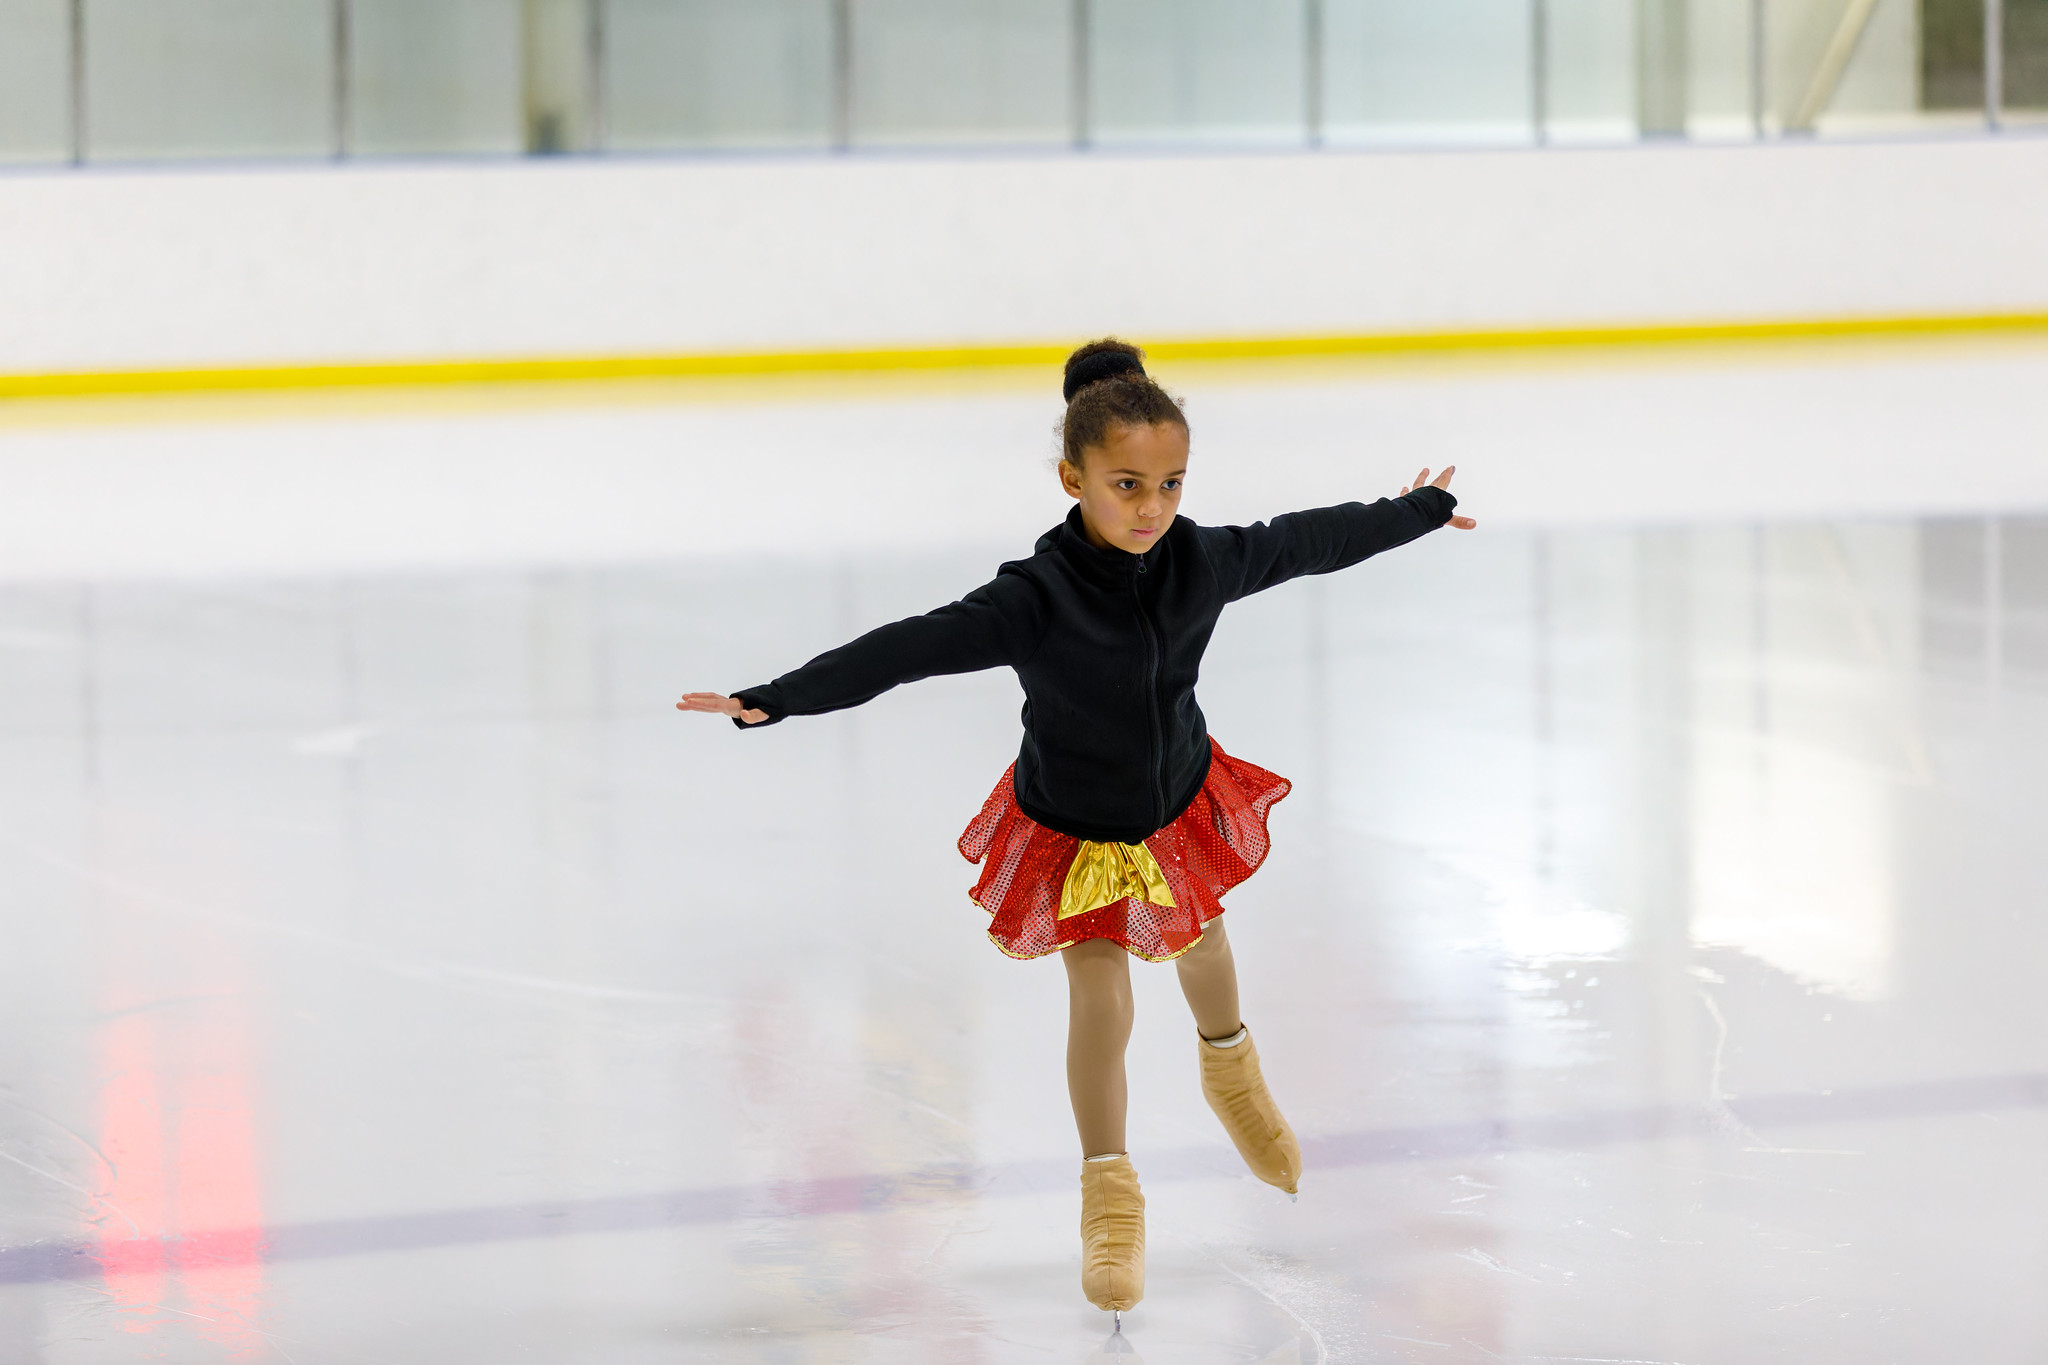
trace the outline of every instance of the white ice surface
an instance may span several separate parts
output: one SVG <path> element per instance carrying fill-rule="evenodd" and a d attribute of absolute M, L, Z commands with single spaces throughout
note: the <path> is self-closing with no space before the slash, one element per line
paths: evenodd
<path fill-rule="evenodd" d="M 1057 962 L 1013 963 L 986 943 L 952 842 L 1015 750 L 1017 688 L 999 673 L 920 683 L 855 712 L 747 734 L 669 709 L 676 690 L 754 682 L 866 627 L 958 595 L 1049 520 L 1040 396 L 598 402 L 400 417 L 354 411 L 7 426 L 0 636 L 0 1361 L 55 1365 L 220 1362 L 991 1362 L 1100 1359 L 1108 1327 L 1079 1297 L 1074 1145 L 1061 1076 L 1064 987 Z M 1139 968 L 1131 1145 L 1150 1200 L 1150 1287 L 1126 1342 L 1150 1362 L 2016 1363 L 2048 1354 L 2039 1269 L 2048 1259 L 2048 1006 L 2039 825 L 2048 724 L 2048 519 L 2014 510 L 2038 494 L 2030 351 L 1687 369 L 1186 376 L 1215 517 L 1276 509 L 1391 481 L 1483 429 L 1523 465 L 1459 455 L 1482 532 L 1451 535 L 1233 607 L 1209 655 L 1201 697 L 1225 745 L 1294 779 L 1268 865 L 1229 900 L 1249 1024 L 1311 1161 L 1298 1205 L 1248 1178 L 1202 1104 L 1171 968 Z M 1849 433 L 1867 449 L 1783 438 L 1776 457 L 1733 443 L 1708 474 L 1625 460 L 1665 393 L 1692 404 L 1637 461 L 1744 429 Z M 1872 404 L 1799 407 L 1824 382 Z M 712 431 L 745 461 L 681 448 Z M 1963 476 L 1925 452 L 1974 451 Z"/>
<path fill-rule="evenodd" d="M 446 392 L 0 406 L 0 579 L 317 573 L 541 563 L 568 565 L 742 553 L 1015 546 L 1018 554 L 1063 512 L 1047 468 L 1059 403 L 1039 373 L 931 378 Z M 1196 438 L 1186 514 L 1206 522 L 1255 520 L 1294 507 L 1394 492 L 1419 466 L 1455 463 L 1467 509 L 1496 526 L 1631 524 L 2027 510 L 2048 507 L 2048 343 L 2027 340 L 1580 352 L 1308 367 L 1185 366 L 1164 375 L 1187 398 Z"/>

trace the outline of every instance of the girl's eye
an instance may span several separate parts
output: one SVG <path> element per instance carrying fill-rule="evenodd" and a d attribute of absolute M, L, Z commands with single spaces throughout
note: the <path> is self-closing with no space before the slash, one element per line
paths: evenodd
<path fill-rule="evenodd" d="M 1170 479 L 1163 482 L 1161 486 L 1162 490 L 1169 491 L 1177 489 L 1181 486 L 1181 480 L 1175 479 Z"/>
<path fill-rule="evenodd" d="M 1136 483 L 1134 480 L 1126 479 L 1118 481 L 1116 485 L 1120 490 L 1129 491 L 1136 487 Z"/>

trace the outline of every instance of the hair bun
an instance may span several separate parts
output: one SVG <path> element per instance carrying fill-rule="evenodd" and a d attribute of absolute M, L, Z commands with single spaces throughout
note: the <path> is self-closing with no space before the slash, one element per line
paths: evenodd
<path fill-rule="evenodd" d="M 1140 358 L 1129 351 L 1104 349 L 1080 356 L 1070 361 L 1065 370 L 1063 389 L 1064 399 L 1070 404 L 1078 392 L 1090 385 L 1128 373 L 1146 374 Z"/>

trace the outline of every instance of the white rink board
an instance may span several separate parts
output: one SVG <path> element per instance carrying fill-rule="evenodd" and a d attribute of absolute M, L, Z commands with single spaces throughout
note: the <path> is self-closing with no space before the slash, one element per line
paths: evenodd
<path fill-rule="evenodd" d="M 1562 327 L 2048 310 L 2048 140 L 2018 136 L 1974 141 L 1443 153 L 823 157 L 20 173 L 0 178 L 0 373 L 489 357 L 695 353 L 1063 341 L 1111 331 L 1146 339 Z"/>

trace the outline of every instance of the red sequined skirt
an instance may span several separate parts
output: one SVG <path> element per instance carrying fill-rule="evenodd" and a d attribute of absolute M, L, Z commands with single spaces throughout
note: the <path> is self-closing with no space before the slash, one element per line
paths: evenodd
<path fill-rule="evenodd" d="M 958 842 L 962 856 L 984 868 L 969 896 L 992 917 L 988 936 L 1008 956 L 1037 958 L 1088 939 L 1108 938 L 1144 960 L 1163 961 L 1177 957 L 1201 941 L 1204 924 L 1224 912 L 1221 897 L 1256 871 L 1269 851 L 1269 809 L 1292 790 L 1289 780 L 1227 755 L 1211 738 L 1212 764 L 1203 786 L 1185 812 L 1137 846 L 1091 844 L 1037 825 L 1016 806 L 1011 765 Z M 1088 902 L 1127 886 L 1131 892 L 1099 906 Z"/>

